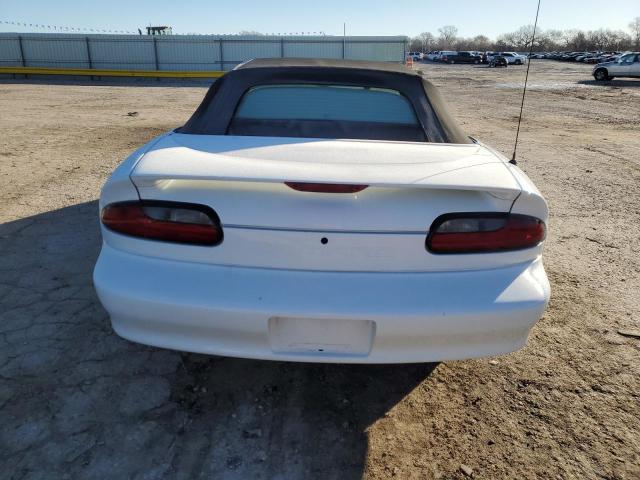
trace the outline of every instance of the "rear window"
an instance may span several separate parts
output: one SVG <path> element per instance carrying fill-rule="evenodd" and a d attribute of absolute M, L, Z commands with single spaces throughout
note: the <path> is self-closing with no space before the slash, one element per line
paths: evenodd
<path fill-rule="evenodd" d="M 251 87 L 242 97 L 227 130 L 228 135 L 272 136 L 302 138 L 338 138 L 407 141 L 426 141 L 425 133 L 409 100 L 396 90 L 383 88 L 321 84 L 288 84 L 268 85 Z"/>
<path fill-rule="evenodd" d="M 249 90 L 244 96 L 239 105 L 235 115 L 236 119 L 265 120 L 289 120 L 355 122 L 396 124 L 418 126 L 418 121 L 411 105 L 405 97 L 395 90 L 354 86 L 326 85 L 263 85 Z"/>

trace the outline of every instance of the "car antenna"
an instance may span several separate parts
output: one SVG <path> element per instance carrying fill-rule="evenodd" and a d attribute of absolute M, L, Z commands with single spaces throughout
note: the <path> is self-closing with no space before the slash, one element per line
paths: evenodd
<path fill-rule="evenodd" d="M 509 163 L 516 165 L 517 164 L 516 159 L 517 148 L 520 129 L 522 118 L 524 103 L 527 90 L 528 79 L 530 66 L 531 62 L 531 57 L 533 50 L 537 26 L 540 7 L 541 0 L 538 0 L 538 2 L 536 14 L 533 31 L 530 45 L 529 56 L 527 64 L 526 74 L 523 91 L 519 117 L 516 135 L 512 157 Z"/>

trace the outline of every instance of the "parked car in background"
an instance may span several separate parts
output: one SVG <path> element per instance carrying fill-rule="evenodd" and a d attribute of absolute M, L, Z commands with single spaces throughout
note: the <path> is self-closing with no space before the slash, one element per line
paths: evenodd
<path fill-rule="evenodd" d="M 415 62 L 422 60 L 423 56 L 423 53 L 419 52 L 410 52 L 407 54 L 407 58 L 410 58 Z"/>
<path fill-rule="evenodd" d="M 521 55 L 515 52 L 500 52 L 496 54 L 505 58 L 509 64 L 521 65 L 527 62 L 527 57 L 523 55 Z"/>
<path fill-rule="evenodd" d="M 577 62 L 591 64 L 597 64 L 606 62 L 617 61 L 622 54 L 619 52 L 615 52 L 611 51 L 607 52 L 596 51 L 594 52 L 546 52 L 542 54 L 534 54 L 538 56 L 542 55 L 543 58 L 560 61 L 571 62 Z M 536 58 L 532 54 L 532 58 Z"/>
<path fill-rule="evenodd" d="M 521 348 L 549 302 L 550 288 L 542 261 L 548 211 L 545 200 L 529 178 L 497 151 L 467 136 L 451 116 L 435 86 L 411 69 L 390 63 L 289 58 L 253 60 L 240 65 L 217 80 L 186 124 L 155 139 L 135 151 L 115 170 L 101 191 L 100 206 L 103 245 L 94 271 L 94 286 L 117 334 L 132 341 L 177 350 L 238 357 L 302 362 L 381 363 L 429 362 L 503 354 Z"/>
<path fill-rule="evenodd" d="M 577 61 L 577 59 L 583 56 L 583 54 L 579 52 L 574 52 L 572 53 L 571 53 L 564 55 L 562 59 L 566 61 L 573 62 Z"/>
<path fill-rule="evenodd" d="M 482 54 L 482 63 L 488 64 L 493 56 L 497 55 L 497 52 L 487 51 Z"/>
<path fill-rule="evenodd" d="M 442 56 L 442 62 L 452 64 L 459 63 L 474 64 L 478 64 L 482 62 L 482 57 L 471 52 L 465 51 L 460 51 L 453 54 L 447 54 Z"/>
<path fill-rule="evenodd" d="M 598 64 L 595 66 L 592 73 L 596 81 L 601 81 L 610 80 L 617 77 L 640 78 L 640 52 L 631 52 L 623 55 L 616 61 L 607 62 Z"/>
<path fill-rule="evenodd" d="M 601 63 L 600 56 L 600 54 L 593 54 L 595 55 L 590 55 L 583 58 L 582 62 L 588 64 L 594 64 Z"/>
<path fill-rule="evenodd" d="M 441 62 L 442 62 L 444 57 L 446 56 L 453 55 L 457 54 L 457 51 L 440 51 L 436 61 Z"/>
<path fill-rule="evenodd" d="M 499 67 L 506 67 L 508 66 L 508 62 L 505 57 L 498 55 L 494 55 L 488 65 L 488 66 L 492 68 Z"/>
<path fill-rule="evenodd" d="M 618 61 L 621 56 L 621 54 L 605 54 L 607 55 L 600 56 L 597 63 L 613 62 Z"/>
<path fill-rule="evenodd" d="M 431 51 L 426 55 L 426 59 L 430 61 L 437 61 L 440 55 L 440 51 Z"/>

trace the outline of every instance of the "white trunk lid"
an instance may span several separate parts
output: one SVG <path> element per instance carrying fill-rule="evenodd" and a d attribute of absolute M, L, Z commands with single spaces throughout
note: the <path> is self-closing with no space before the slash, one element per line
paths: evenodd
<path fill-rule="evenodd" d="M 214 136 L 172 134 L 162 138 L 138 163 L 130 175 L 142 198 L 207 204 L 217 212 L 223 225 L 225 240 L 220 246 L 213 248 L 155 245 L 156 254 L 184 260 L 241 266 L 322 270 L 373 271 L 420 271 L 458 269 L 462 263 L 451 256 L 430 255 L 423 246 L 431 223 L 441 214 L 455 212 L 507 212 L 521 191 L 520 186 L 503 161 L 484 146 L 370 141 Z M 299 192 L 285 185 L 284 181 L 297 182 L 370 185 L 359 193 L 344 194 Z M 513 263 L 518 255 L 466 255 L 464 269 L 486 267 L 493 256 L 493 265 Z"/>
<path fill-rule="evenodd" d="M 356 183 L 387 187 L 457 189 L 499 192 L 513 196 L 520 192 L 520 187 L 501 159 L 485 147 L 475 144 L 441 144 L 375 141 L 192 135 L 173 134 L 162 138 L 135 168 L 132 177 L 137 186 L 145 187 L 160 179 L 217 180 L 251 182 L 280 182 L 287 181 L 333 183 Z"/>

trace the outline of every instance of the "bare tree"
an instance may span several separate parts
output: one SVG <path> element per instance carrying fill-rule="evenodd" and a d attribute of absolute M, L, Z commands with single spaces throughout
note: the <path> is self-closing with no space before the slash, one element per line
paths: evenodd
<path fill-rule="evenodd" d="M 636 17 L 633 21 L 629 23 L 629 28 L 631 31 L 634 43 L 636 49 L 640 49 L 640 17 Z"/>
<path fill-rule="evenodd" d="M 528 48 L 532 42 L 534 29 L 534 25 L 527 25 L 521 27 L 513 33 L 514 45 L 518 50 L 524 50 Z"/>
<path fill-rule="evenodd" d="M 507 33 L 499 35 L 496 42 L 496 49 L 500 51 L 510 50 L 515 49 L 516 40 L 514 32 L 509 32 L 511 33 Z"/>
<path fill-rule="evenodd" d="M 572 38 L 572 44 L 573 50 L 578 51 L 585 51 L 587 48 L 587 41 L 586 36 L 584 32 L 579 29 Z"/>
<path fill-rule="evenodd" d="M 584 50 L 611 51 L 618 51 L 627 49 L 631 47 L 633 43 L 632 37 L 623 31 L 614 31 L 607 29 L 600 29 L 598 30 L 586 32 L 584 39 L 585 41 Z M 578 34 L 575 38 L 580 38 Z"/>
<path fill-rule="evenodd" d="M 483 35 L 477 35 L 471 39 L 470 43 L 471 43 L 470 49 L 483 52 L 491 49 L 493 45 L 491 41 L 487 36 Z"/>
<path fill-rule="evenodd" d="M 412 52 L 416 52 L 421 51 L 422 43 L 420 37 L 412 37 L 409 42 L 409 51 Z"/>
<path fill-rule="evenodd" d="M 603 28 L 598 30 L 590 31 L 586 33 L 586 39 L 588 44 L 593 46 L 596 50 L 601 51 L 606 49 L 608 45 L 609 41 L 607 32 Z"/>
<path fill-rule="evenodd" d="M 634 41 L 630 35 L 625 32 L 621 30 L 613 31 L 607 30 L 609 42 L 609 46 L 608 49 L 617 51 L 626 50 L 631 48 Z"/>
<path fill-rule="evenodd" d="M 438 29 L 439 34 L 440 34 L 439 38 L 439 42 L 442 47 L 447 48 L 451 48 L 455 42 L 457 38 L 458 30 L 455 26 L 451 25 L 447 25 L 442 27 Z"/>
<path fill-rule="evenodd" d="M 579 32 L 578 30 L 574 29 L 570 29 L 568 30 L 562 31 L 562 37 L 559 43 L 559 47 L 567 49 L 573 49 L 575 44 L 575 39 Z"/>
<path fill-rule="evenodd" d="M 431 51 L 433 48 L 435 43 L 435 39 L 434 35 L 429 32 L 422 32 L 419 36 L 420 39 L 422 44 L 421 47 L 421 51 L 424 53 Z"/>
<path fill-rule="evenodd" d="M 522 51 L 527 50 L 531 45 L 532 41 L 534 41 L 534 29 L 533 25 L 520 26 L 516 31 L 503 34 L 498 37 L 497 42 L 501 47 Z M 539 31 L 535 38 L 536 46 L 538 46 L 542 43 L 549 43 Z M 539 41 L 542 35 L 543 40 Z"/>
<path fill-rule="evenodd" d="M 562 42 L 564 37 L 563 31 L 555 29 L 552 29 L 541 32 L 538 36 L 537 34 L 539 48 L 542 50 L 557 49 Z"/>

